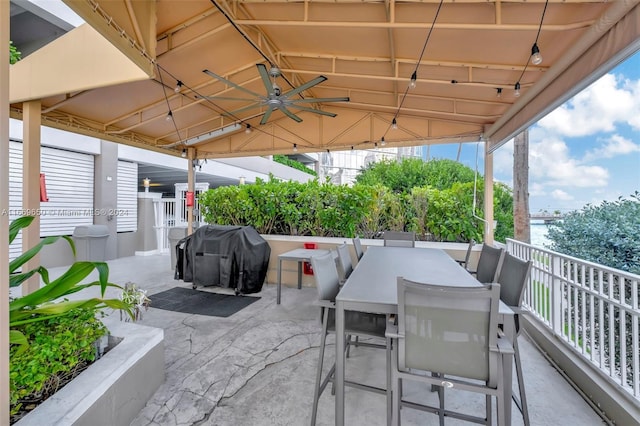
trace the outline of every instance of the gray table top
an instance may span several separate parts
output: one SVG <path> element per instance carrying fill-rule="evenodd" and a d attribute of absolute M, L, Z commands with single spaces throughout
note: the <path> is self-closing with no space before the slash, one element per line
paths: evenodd
<path fill-rule="evenodd" d="M 479 282 L 443 250 L 431 248 L 369 247 L 336 298 L 338 302 L 351 302 L 382 306 L 387 305 L 386 312 L 395 312 L 397 308 L 397 277 L 401 276 L 409 280 L 425 283 L 453 286 L 480 286 Z M 501 303 L 501 312 L 507 307 Z"/>
<path fill-rule="evenodd" d="M 309 260 L 312 256 L 325 254 L 329 252 L 329 250 L 323 249 L 308 249 L 301 248 L 295 249 L 278 255 L 278 258 L 282 260 Z"/>

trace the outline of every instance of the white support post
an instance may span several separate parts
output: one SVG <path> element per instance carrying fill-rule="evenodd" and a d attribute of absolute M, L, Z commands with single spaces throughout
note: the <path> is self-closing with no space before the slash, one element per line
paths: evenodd
<path fill-rule="evenodd" d="M 9 424 L 9 313 L 7 308 L 9 304 L 9 231 L 9 107 L 10 103 L 9 96 L 9 39 L 10 9 L 8 1 L 0 1 L 0 58 L 4 58 L 0 63 L 0 280 L 3 284 L 0 287 L 0 333 L 0 424 Z"/>
<path fill-rule="evenodd" d="M 41 101 L 30 101 L 23 104 L 23 168 L 22 209 L 28 214 L 34 216 L 34 220 L 28 228 L 22 230 L 22 249 L 23 253 L 38 244 L 40 240 L 40 217 L 37 213 L 40 209 L 40 167 L 41 145 Z M 23 283 L 21 287 L 23 296 L 36 291 L 40 285 L 40 278 L 37 274 Z M 24 265 L 24 270 L 31 270 L 40 265 L 40 255 L 38 254 Z"/>
<path fill-rule="evenodd" d="M 484 241 L 491 246 L 494 242 L 494 224 L 493 185 L 493 154 L 489 152 L 489 144 L 488 140 L 485 144 L 484 173 L 484 208 L 485 232 Z"/>
<path fill-rule="evenodd" d="M 187 191 L 193 193 L 195 202 L 195 169 L 193 164 L 195 157 L 196 152 L 194 148 L 187 148 L 188 158 L 188 164 L 187 187 Z M 194 217 L 193 212 L 194 206 L 187 206 L 187 234 L 190 235 L 193 233 L 193 221 Z"/>

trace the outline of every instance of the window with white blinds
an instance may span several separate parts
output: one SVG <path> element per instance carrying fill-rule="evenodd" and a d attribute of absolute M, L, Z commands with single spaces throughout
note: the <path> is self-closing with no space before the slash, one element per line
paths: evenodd
<path fill-rule="evenodd" d="M 119 160 L 117 171 L 117 232 L 137 231 L 137 208 L 138 172 L 137 163 Z"/>
<path fill-rule="evenodd" d="M 71 235 L 76 226 L 93 224 L 94 159 L 93 155 L 74 152 L 47 147 L 41 147 L 41 172 L 45 174 L 46 186 L 49 201 L 41 203 L 39 212 L 41 224 L 41 236 L 64 235 Z M 10 141 L 9 158 L 9 173 L 10 177 L 9 192 L 10 220 L 20 216 L 24 213 L 33 213 L 22 211 L 22 142 Z M 21 251 L 21 240 L 19 235 L 10 247 L 10 257 L 15 258 Z"/>

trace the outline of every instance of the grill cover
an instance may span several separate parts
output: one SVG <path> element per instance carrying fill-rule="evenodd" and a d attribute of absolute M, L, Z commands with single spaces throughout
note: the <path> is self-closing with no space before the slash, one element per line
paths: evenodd
<path fill-rule="evenodd" d="M 207 286 L 216 286 L 235 289 L 236 293 L 248 294 L 260 292 L 267 273 L 270 254 L 270 246 L 252 226 L 209 225 L 200 227 L 192 234 L 179 241 L 175 248 L 177 262 L 175 270 L 175 278 L 188 282 L 192 282 L 194 287 L 198 285 Z"/>

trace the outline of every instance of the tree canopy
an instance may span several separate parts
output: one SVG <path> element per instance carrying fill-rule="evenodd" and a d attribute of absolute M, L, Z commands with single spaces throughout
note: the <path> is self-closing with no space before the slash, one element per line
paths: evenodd
<path fill-rule="evenodd" d="M 640 193 L 637 191 L 628 198 L 620 198 L 615 201 L 604 201 L 599 205 L 587 205 L 582 210 L 572 212 L 566 215 L 562 221 L 557 222 L 550 227 L 547 236 L 552 242 L 550 249 L 586 260 L 633 273 L 640 274 Z"/>
<path fill-rule="evenodd" d="M 383 185 L 397 193 L 409 193 L 415 187 L 430 186 L 440 190 L 449 188 L 455 183 L 464 183 L 473 182 L 475 173 L 472 169 L 453 160 L 443 159 L 432 160 L 426 162 L 420 159 L 405 159 L 401 161 L 388 160 L 372 163 L 362 169 L 356 178 L 357 183 L 368 185 Z"/>

